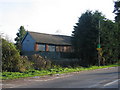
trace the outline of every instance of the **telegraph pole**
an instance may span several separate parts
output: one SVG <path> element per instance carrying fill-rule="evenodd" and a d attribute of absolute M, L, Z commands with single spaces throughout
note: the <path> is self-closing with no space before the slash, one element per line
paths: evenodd
<path fill-rule="evenodd" d="M 100 43 L 100 19 L 99 21 L 99 32 L 98 39 L 99 47 L 97 48 L 101 48 Z"/>
<path fill-rule="evenodd" d="M 101 50 L 102 50 L 100 42 L 100 21 L 99 19 L 99 24 L 98 37 L 98 44 L 97 48 L 98 52 L 98 66 L 100 66 L 101 57 L 100 53 L 101 55 Z"/>
<path fill-rule="evenodd" d="M 0 73 L 3 73 L 2 72 L 2 67 L 1 69 L 2 65 L 2 34 L 4 33 L 0 33 Z M 0 74 L 0 75 L 1 75 L 2 74 Z"/>
<path fill-rule="evenodd" d="M 98 41 L 99 45 L 98 48 L 101 48 L 100 43 L 100 19 L 99 21 L 99 32 Z M 98 65 L 99 67 L 100 65 L 100 49 L 98 52 L 98 62 L 99 60 Z"/>

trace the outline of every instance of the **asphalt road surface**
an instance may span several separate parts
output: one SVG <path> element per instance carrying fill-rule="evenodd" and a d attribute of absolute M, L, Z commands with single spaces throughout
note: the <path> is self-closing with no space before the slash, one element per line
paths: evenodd
<path fill-rule="evenodd" d="M 37 77 L 26 79 L 24 79 L 24 83 L 21 82 L 23 81 L 19 81 L 15 83 L 10 83 L 12 84 L 10 88 L 120 88 L 119 81 L 120 83 L 120 79 L 118 77 L 120 73 L 118 70 L 118 67 L 112 67 L 108 69 L 101 69 L 89 71 L 83 71 L 76 73 L 72 73 L 63 75 L 59 75 L 53 76 L 46 78 L 42 79 L 44 78 Z M 5 82 L 4 85 L 2 86 L 5 86 Z M 8 86 L 7 88 L 9 88 Z"/>

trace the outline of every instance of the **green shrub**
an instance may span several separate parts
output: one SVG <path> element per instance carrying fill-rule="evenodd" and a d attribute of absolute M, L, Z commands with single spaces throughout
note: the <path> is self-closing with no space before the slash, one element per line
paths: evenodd
<path fill-rule="evenodd" d="M 52 67 L 52 62 L 49 60 L 44 59 L 43 57 L 37 54 L 35 54 L 31 56 L 28 56 L 29 60 L 33 62 L 33 65 L 34 69 L 40 70 L 43 69 L 48 69 Z"/>
<path fill-rule="evenodd" d="M 25 72 L 25 71 L 33 68 L 32 64 L 33 66 L 33 63 L 29 61 L 27 56 L 21 56 L 20 59 L 19 68 L 20 66 L 19 71 L 21 72 Z"/>
<path fill-rule="evenodd" d="M 9 42 L 4 39 L 2 39 L 2 70 L 5 71 L 15 72 L 16 71 L 23 71 L 27 70 L 30 66 L 28 68 L 28 65 L 31 65 L 29 61 L 28 61 L 26 57 L 21 57 L 19 52 L 16 48 L 14 44 Z"/>

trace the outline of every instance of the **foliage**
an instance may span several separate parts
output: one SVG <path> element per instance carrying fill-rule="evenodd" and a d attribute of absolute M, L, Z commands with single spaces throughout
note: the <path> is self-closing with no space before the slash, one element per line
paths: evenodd
<path fill-rule="evenodd" d="M 99 24 L 98 23 L 100 19 L 103 20 L 104 18 L 100 12 L 96 11 L 92 13 L 92 11 L 86 11 L 86 12 L 82 14 L 78 21 L 78 24 L 77 22 L 75 27 L 74 25 L 74 27 L 72 42 L 73 46 L 77 54 L 77 57 L 81 59 L 81 63 L 87 65 L 87 66 L 90 65 L 95 65 L 97 62 L 97 53 L 96 48 L 98 41 L 98 29 L 99 31 L 98 26 Z"/>
<path fill-rule="evenodd" d="M 29 60 L 33 62 L 33 65 L 34 69 L 39 69 L 37 70 L 43 69 L 47 69 L 52 67 L 52 64 L 50 60 L 47 60 L 40 56 L 41 55 L 35 54 L 31 56 L 28 56 Z"/>
<path fill-rule="evenodd" d="M 33 68 L 33 63 L 29 61 L 27 56 L 20 56 L 20 60 L 19 67 L 20 65 L 19 71 L 21 72 L 25 72 L 25 71 Z"/>
<path fill-rule="evenodd" d="M 115 3 L 114 8 L 115 8 L 113 12 L 116 14 L 115 20 L 117 21 L 115 22 L 120 22 L 120 1 L 115 1 Z"/>
<path fill-rule="evenodd" d="M 101 55 L 101 59 L 100 64 L 102 65 L 107 64 L 111 64 L 115 63 L 119 60 L 120 46 L 119 48 L 120 42 L 119 43 L 120 39 L 119 33 L 120 35 L 120 29 L 116 29 L 119 28 L 118 25 L 110 20 L 106 19 L 100 12 L 96 11 L 92 13 L 91 11 L 88 11 L 83 14 L 82 15 L 79 19 L 78 24 L 77 22 L 75 27 L 74 25 L 74 28 L 72 42 L 73 45 L 77 54 L 78 54 L 77 56 L 81 59 L 81 63 L 87 65 L 97 65 L 98 62 L 97 57 L 98 59 L 97 53 L 97 49 L 96 51 L 97 45 L 99 40 L 98 39 L 100 35 L 100 42 L 102 50 Z M 99 31 L 100 33 L 100 34 L 98 33 Z"/>
<path fill-rule="evenodd" d="M 21 58 L 20 54 L 19 53 L 19 52 L 14 45 L 15 44 L 10 43 L 4 39 L 2 39 L 2 70 L 5 71 L 24 71 L 30 67 L 27 66 L 31 66 L 30 65 L 29 61 L 25 58 Z M 24 67 L 24 70 L 20 69 Z"/>
<path fill-rule="evenodd" d="M 17 35 L 16 33 L 17 37 L 15 39 L 16 43 L 17 44 L 15 44 L 20 51 L 21 51 L 21 42 L 24 37 L 26 33 L 24 26 L 20 26 L 20 30 L 19 28 Z"/>
<path fill-rule="evenodd" d="M 1 33 L 0 36 L 0 67 L 2 67 L 2 42 Z M 0 73 L 2 70 L 2 68 L 0 68 Z"/>
<path fill-rule="evenodd" d="M 110 64 L 117 62 L 119 56 L 118 53 L 118 46 L 119 48 L 118 42 L 119 44 L 118 37 L 119 36 L 118 33 L 117 27 L 116 23 L 113 22 L 109 20 L 105 20 L 104 22 L 101 22 L 101 36 L 100 34 L 101 38 L 101 45 L 103 50 L 102 54 L 103 52 L 103 56 L 105 60 L 106 65 L 107 64 L 109 64 L 112 63 Z"/>
<path fill-rule="evenodd" d="M 97 69 L 105 68 L 118 66 L 116 63 L 115 65 L 101 66 L 100 67 L 96 66 L 92 66 L 88 68 L 79 67 L 71 68 L 67 68 L 57 67 L 45 70 L 33 70 L 35 69 L 31 70 L 28 70 L 24 72 L 20 73 L 21 72 L 4 72 L 3 71 L 2 76 L 0 76 L 0 79 L 5 79 L 3 80 L 9 79 L 13 79 L 27 77 L 40 76 L 47 75 L 62 74 L 63 73 L 76 72 L 88 70 L 92 70 Z"/>
<path fill-rule="evenodd" d="M 119 56 L 118 59 L 119 61 L 120 59 L 120 45 L 119 47 L 120 43 L 120 1 L 118 0 L 119 1 L 115 1 L 115 3 L 114 8 L 115 8 L 113 12 L 116 14 L 115 21 L 116 21 L 117 29 L 116 33 L 115 37 L 116 35 L 117 44 L 117 48 L 116 48 L 118 52 L 119 55 L 117 56 Z"/>

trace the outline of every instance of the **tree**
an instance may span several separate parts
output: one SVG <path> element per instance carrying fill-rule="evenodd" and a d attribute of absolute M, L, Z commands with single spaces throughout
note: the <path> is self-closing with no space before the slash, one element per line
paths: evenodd
<path fill-rule="evenodd" d="M 16 33 L 17 37 L 15 39 L 16 43 L 17 44 L 15 44 L 20 51 L 21 51 L 21 42 L 24 37 L 26 33 L 24 26 L 20 26 L 20 30 L 19 28 L 17 35 Z"/>
<path fill-rule="evenodd" d="M 0 67 L 3 67 L 2 66 L 2 37 L 0 32 Z M 2 72 L 2 69 L 0 68 L 0 72 Z M 1 75 L 1 74 L 0 73 L 0 75 Z"/>
<path fill-rule="evenodd" d="M 14 71 L 15 70 L 16 72 L 18 69 L 18 68 L 14 66 L 17 66 L 17 62 L 20 63 L 19 53 L 16 49 L 14 45 L 11 43 L 10 43 L 4 39 L 2 39 L 2 54 L 3 52 L 2 59 L 2 70 L 5 71 L 5 70 L 8 71 Z M 14 70 L 12 69 L 14 68 Z"/>
<path fill-rule="evenodd" d="M 116 47 L 118 51 L 118 55 L 119 53 L 118 57 L 119 55 L 118 60 L 120 60 L 120 46 L 119 48 L 120 42 L 120 0 L 116 1 L 115 0 L 114 11 L 112 11 L 116 14 L 115 21 L 117 25 L 116 36 L 115 34 L 116 37 L 117 43 Z"/>
<path fill-rule="evenodd" d="M 119 0 L 115 2 L 114 8 L 115 8 L 113 12 L 116 14 L 115 20 L 117 21 L 115 22 L 120 22 L 120 1 Z"/>
<path fill-rule="evenodd" d="M 30 68 L 31 67 L 31 63 L 28 61 L 26 57 L 21 57 L 18 50 L 16 48 L 14 44 L 9 42 L 4 39 L 2 39 L 2 70 L 5 71 L 11 71 L 9 72 L 14 71 L 25 71 L 25 70 Z"/>
<path fill-rule="evenodd" d="M 77 53 L 77 57 L 80 58 L 82 64 L 86 64 L 87 66 L 91 65 L 95 65 L 98 64 L 98 57 L 96 48 L 97 48 L 98 43 L 99 39 L 98 39 L 100 36 L 100 45 L 102 49 L 102 50 L 99 55 L 101 56 L 100 65 L 109 64 L 111 64 L 116 63 L 120 56 L 120 46 L 119 48 L 120 42 L 120 29 L 116 29 L 119 28 L 118 23 L 116 23 L 112 21 L 105 18 L 101 13 L 97 11 L 93 12 L 89 11 L 85 11 L 87 12 L 83 13 L 74 27 L 73 35 L 72 39 L 72 43 L 76 53 Z"/>
<path fill-rule="evenodd" d="M 77 22 L 75 27 L 74 25 L 74 30 L 72 36 L 73 36 L 72 41 L 72 43 L 76 53 L 77 53 L 77 57 L 81 59 L 81 63 L 84 64 L 88 65 L 87 66 L 91 65 L 95 65 L 97 62 L 97 52 L 96 47 L 98 43 L 98 29 L 99 31 L 98 27 L 100 18 L 102 21 L 104 18 L 100 12 L 96 11 L 92 13 L 92 11 L 86 11 L 86 12 L 82 14 L 78 21 L 78 24 Z"/>
<path fill-rule="evenodd" d="M 116 23 L 112 22 L 113 21 L 106 19 L 108 20 L 106 20 L 103 22 L 101 24 L 102 29 L 101 30 L 101 43 L 103 56 L 105 60 L 106 65 L 107 64 L 111 64 L 117 62 L 118 58 L 118 47 L 117 49 L 118 45 L 118 41 L 116 37 L 118 36 L 117 33 L 117 28 Z"/>

